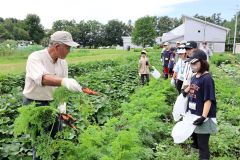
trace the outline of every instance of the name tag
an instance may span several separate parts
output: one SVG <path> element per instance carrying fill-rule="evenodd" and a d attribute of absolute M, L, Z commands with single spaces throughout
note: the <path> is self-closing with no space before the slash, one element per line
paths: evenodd
<path fill-rule="evenodd" d="M 189 108 L 193 110 L 196 110 L 196 103 L 190 102 L 189 103 Z"/>
<path fill-rule="evenodd" d="M 168 58 L 165 58 L 165 60 L 168 60 Z"/>

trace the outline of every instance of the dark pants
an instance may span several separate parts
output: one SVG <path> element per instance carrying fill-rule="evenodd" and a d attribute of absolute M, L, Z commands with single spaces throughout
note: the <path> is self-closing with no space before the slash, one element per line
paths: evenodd
<path fill-rule="evenodd" d="M 169 68 L 169 73 L 170 77 L 172 77 L 174 72 L 173 73 L 173 68 Z"/>
<path fill-rule="evenodd" d="M 192 136 L 193 144 L 192 142 L 192 147 L 198 149 L 199 149 L 199 159 L 202 160 L 206 160 L 210 159 L 209 143 L 210 134 L 201 134 L 193 133 Z"/>
<path fill-rule="evenodd" d="M 178 79 L 176 81 L 176 89 L 178 90 L 179 94 L 181 94 L 181 90 L 183 82 L 184 81 L 182 81 Z"/>
<path fill-rule="evenodd" d="M 143 86 L 145 83 L 145 78 L 143 77 L 146 77 L 146 82 L 149 83 L 150 79 L 149 78 L 149 74 L 141 74 L 141 82 Z"/>
<path fill-rule="evenodd" d="M 44 129 L 45 132 L 50 132 L 52 129 L 51 136 L 53 139 L 57 133 L 58 132 L 62 130 L 62 122 L 60 118 L 56 116 L 55 123 L 49 126 L 46 126 Z M 50 101 L 41 101 L 29 99 L 25 97 L 24 97 L 23 101 L 23 105 L 28 105 L 34 102 L 35 102 L 36 107 L 47 106 L 49 106 Z M 37 158 L 36 155 L 36 150 L 33 146 L 33 160 L 39 160 L 38 156 Z M 36 133 L 38 137 L 40 134 L 40 133 Z"/>

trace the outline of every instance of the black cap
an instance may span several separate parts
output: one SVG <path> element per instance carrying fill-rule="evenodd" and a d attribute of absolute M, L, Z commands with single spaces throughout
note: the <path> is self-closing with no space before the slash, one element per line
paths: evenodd
<path fill-rule="evenodd" d="M 186 44 L 185 48 L 188 49 L 198 48 L 197 47 L 197 43 L 194 41 L 188 41 Z"/>
<path fill-rule="evenodd" d="M 194 63 L 200 60 L 207 60 L 207 56 L 205 52 L 199 49 L 195 50 L 197 51 L 194 51 L 192 56 L 185 61 L 186 62 Z"/>

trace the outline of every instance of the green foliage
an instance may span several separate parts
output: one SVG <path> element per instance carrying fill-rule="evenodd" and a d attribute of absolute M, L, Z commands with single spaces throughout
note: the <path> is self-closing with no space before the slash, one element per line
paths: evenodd
<path fill-rule="evenodd" d="M 217 25 L 223 25 L 223 21 L 221 17 L 221 13 L 215 13 L 210 16 L 205 17 L 207 16 L 198 15 L 200 14 L 195 14 L 194 17 L 195 17 L 204 21 L 205 21 L 216 24 Z"/>
<path fill-rule="evenodd" d="M 34 14 L 28 14 L 25 19 L 24 21 L 26 29 L 26 30 L 28 33 L 30 37 L 30 40 L 34 41 L 35 43 L 39 44 L 44 36 L 44 31 L 43 27 L 40 23 L 40 17 L 38 15 Z"/>
<path fill-rule="evenodd" d="M 35 139 L 35 135 L 36 137 L 37 132 L 43 133 L 45 128 L 48 126 L 49 126 L 54 123 L 57 111 L 53 107 L 49 106 L 46 106 L 36 107 L 35 104 L 31 104 L 33 105 L 24 106 L 18 109 L 19 113 L 20 113 L 18 117 L 15 119 L 14 126 L 14 134 L 17 136 L 22 134 L 22 133 L 31 135 L 33 142 Z"/>
<path fill-rule="evenodd" d="M 231 63 L 229 55 L 223 54 L 216 54 L 212 57 L 211 58 L 211 62 L 216 65 L 219 66 L 221 65 L 219 64 L 225 63 L 226 64 Z"/>
<path fill-rule="evenodd" d="M 161 50 L 160 45 L 157 45 L 157 44 L 153 46 L 153 49 L 156 50 L 160 50 L 160 48 Z"/>
<path fill-rule="evenodd" d="M 163 17 L 158 17 L 157 20 L 156 31 L 157 29 L 158 36 L 162 36 L 164 32 L 165 33 L 166 33 L 177 27 L 182 24 L 182 20 L 177 18 L 173 18 L 166 16 L 161 16 Z"/>
<path fill-rule="evenodd" d="M 83 85 L 100 92 L 100 96 L 90 96 L 83 93 L 72 93 L 61 87 L 55 90 L 54 101 L 49 107 L 35 107 L 31 105 L 22 107 L 20 88 L 14 89 L 16 87 L 4 88 L 8 83 L 13 86 L 17 84 L 18 78 L 11 77 L 7 79 L 3 76 L 1 81 L 2 85 L 0 88 L 4 91 L 0 98 L 0 109 L 1 123 L 0 135 L 2 138 L 0 142 L 0 159 L 16 159 L 27 158 L 31 155 L 30 134 L 39 129 L 41 133 L 35 140 L 34 144 L 37 149 L 37 154 L 43 159 L 67 159 L 71 160 L 78 159 L 94 159 L 115 160 L 128 159 L 132 160 L 139 159 L 149 160 L 156 159 L 163 160 L 167 159 L 178 160 L 196 160 L 199 155 L 190 153 L 190 140 L 183 144 L 179 145 L 174 144 L 171 136 L 171 131 L 174 124 L 171 115 L 172 107 L 177 95 L 176 91 L 170 84 L 169 80 L 159 80 L 151 79 L 149 86 L 139 87 L 139 81 L 137 77 L 137 67 L 138 55 L 134 55 L 130 58 L 120 62 L 114 61 L 85 65 L 73 65 L 70 72 L 72 77 L 75 77 Z M 231 64 L 230 66 L 223 64 L 219 68 L 211 64 L 211 71 L 215 80 L 217 101 L 218 108 L 217 117 L 219 125 L 219 131 L 216 135 L 212 135 L 210 139 L 210 148 L 213 159 L 219 160 L 237 159 L 239 155 L 239 119 L 239 99 L 240 95 L 239 84 L 236 77 L 231 77 L 228 72 L 223 72 L 228 66 L 234 72 L 238 73 L 238 65 L 234 65 L 235 61 L 230 55 Z M 67 112 L 77 119 L 75 123 L 78 130 L 74 132 L 71 128 L 64 126 L 63 131 L 58 133 L 55 139 L 50 138 L 49 133 L 41 132 L 45 126 L 51 124 L 55 119 L 57 105 L 63 101 L 67 101 Z M 157 67 L 159 52 L 151 52 L 149 56 L 152 65 Z M 16 137 L 13 137 L 13 128 L 16 135 Z M 15 119 L 15 125 L 12 124 Z"/>
<path fill-rule="evenodd" d="M 103 33 L 104 37 L 104 41 L 105 41 L 103 45 L 105 46 L 120 45 L 122 46 L 123 44 L 122 36 L 129 36 L 131 32 L 131 27 L 120 21 L 116 20 L 110 20 L 104 27 L 104 31 Z"/>
<path fill-rule="evenodd" d="M 156 17 L 153 17 L 147 16 L 145 17 L 139 18 L 135 23 L 135 27 L 133 28 L 132 37 L 132 42 L 137 45 L 142 45 L 144 48 L 147 44 L 148 45 L 152 46 L 155 42 L 155 38 L 157 37 L 157 33 L 155 29 L 156 25 Z"/>
<path fill-rule="evenodd" d="M 238 126 L 232 126 L 231 124 L 224 122 L 218 125 L 219 131 L 216 136 L 212 136 L 210 139 L 211 150 L 213 155 L 217 157 L 222 157 L 226 156 L 233 157 L 239 157 L 240 153 L 239 147 L 240 139 L 238 138 L 236 138 L 240 136 L 239 128 L 239 124 Z"/>
<path fill-rule="evenodd" d="M 68 140 L 64 139 L 58 139 L 60 138 L 55 139 L 51 139 L 47 134 L 43 134 L 43 135 L 37 137 L 36 146 L 37 146 L 36 151 L 37 149 L 37 155 L 41 157 L 41 159 L 48 160 L 56 159 L 61 160 L 72 160 L 79 159 L 78 157 L 79 154 L 77 148 L 79 146 L 77 146 L 72 142 Z"/>
<path fill-rule="evenodd" d="M 0 44 L 0 56 L 2 56 L 11 55 L 16 48 L 17 46 L 17 42 L 13 40 L 7 40 L 1 43 Z"/>
<path fill-rule="evenodd" d="M 141 53 L 142 49 L 143 48 L 134 48 L 134 52 L 136 52 Z"/>
<path fill-rule="evenodd" d="M 19 87 L 23 88 L 24 84 L 24 76 L 23 74 L 21 75 L 0 75 L 0 94 L 9 93 L 15 88 Z"/>

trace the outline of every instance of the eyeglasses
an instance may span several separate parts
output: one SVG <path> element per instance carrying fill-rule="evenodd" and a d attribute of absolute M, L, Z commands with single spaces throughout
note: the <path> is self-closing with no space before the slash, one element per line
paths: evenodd
<path fill-rule="evenodd" d="M 179 47 L 176 49 L 180 50 L 181 49 L 185 49 L 185 47 Z"/>

